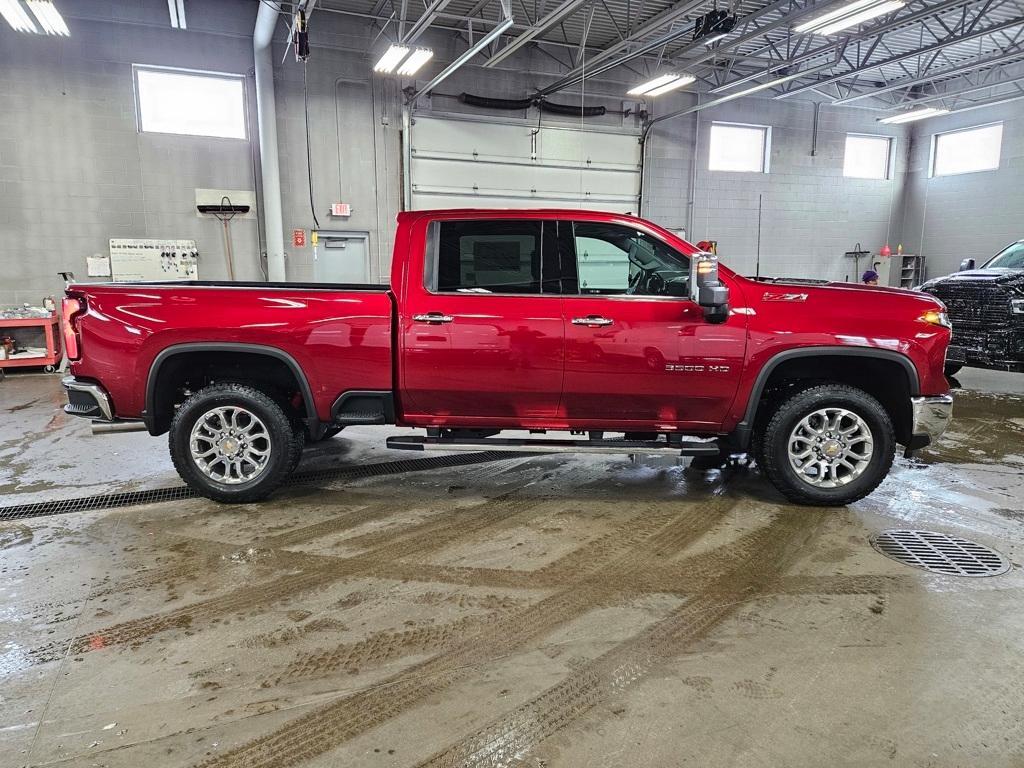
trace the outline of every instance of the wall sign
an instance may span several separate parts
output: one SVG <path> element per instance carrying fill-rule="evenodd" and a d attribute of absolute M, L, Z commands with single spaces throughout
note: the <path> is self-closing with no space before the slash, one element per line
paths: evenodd
<path fill-rule="evenodd" d="M 298 248 L 306 247 L 306 233 L 304 229 L 293 229 L 292 234 L 292 246 Z"/>

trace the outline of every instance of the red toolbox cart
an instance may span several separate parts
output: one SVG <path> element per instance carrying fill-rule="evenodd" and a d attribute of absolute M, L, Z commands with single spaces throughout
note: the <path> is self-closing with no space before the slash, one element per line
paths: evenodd
<path fill-rule="evenodd" d="M 42 367 L 48 372 L 54 371 L 62 356 L 61 339 L 58 314 L 54 313 L 47 317 L 28 318 L 0 319 L 0 337 L 9 336 L 22 346 L 37 348 L 39 352 L 21 352 L 0 360 L 0 377 L 6 369 L 25 367 Z"/>

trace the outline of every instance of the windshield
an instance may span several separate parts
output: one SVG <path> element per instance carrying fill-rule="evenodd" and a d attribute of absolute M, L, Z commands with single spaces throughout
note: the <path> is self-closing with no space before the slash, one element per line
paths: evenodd
<path fill-rule="evenodd" d="M 985 268 L 1020 269 L 1024 269 L 1024 241 L 1019 241 L 1008 246 L 985 265 Z"/>

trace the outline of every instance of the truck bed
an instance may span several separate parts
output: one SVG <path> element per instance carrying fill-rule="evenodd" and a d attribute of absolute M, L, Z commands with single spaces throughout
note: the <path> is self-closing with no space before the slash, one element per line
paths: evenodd
<path fill-rule="evenodd" d="M 190 350 L 217 354 L 274 349 L 274 355 L 304 375 L 319 420 L 330 421 L 333 402 L 344 392 L 370 390 L 391 391 L 393 383 L 391 333 L 395 304 L 389 286 L 207 281 L 171 281 L 122 283 L 85 283 L 70 285 L 67 295 L 84 298 L 87 310 L 78 323 L 84 357 L 71 365 L 75 376 L 104 382 L 118 418 L 145 418 L 147 388 L 139 385 L 152 379 L 154 368 L 174 354 Z"/>

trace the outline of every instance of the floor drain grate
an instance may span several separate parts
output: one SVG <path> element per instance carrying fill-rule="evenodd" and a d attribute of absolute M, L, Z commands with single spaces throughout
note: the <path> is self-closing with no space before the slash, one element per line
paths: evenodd
<path fill-rule="evenodd" d="M 297 473 L 286 482 L 290 486 L 302 486 L 337 480 L 355 480 L 368 477 L 426 471 L 520 458 L 533 455 L 493 451 L 425 457 Z M 64 514 L 81 511 L 91 511 L 194 498 L 199 495 L 185 485 L 165 488 L 97 495 L 0 507 L 0 522 Z"/>
<path fill-rule="evenodd" d="M 933 531 L 896 529 L 884 531 L 874 536 L 871 541 L 874 548 L 882 554 L 905 564 L 939 574 L 969 577 L 985 577 L 1003 574 L 1010 569 L 1010 562 L 997 551 L 965 539 Z"/>

